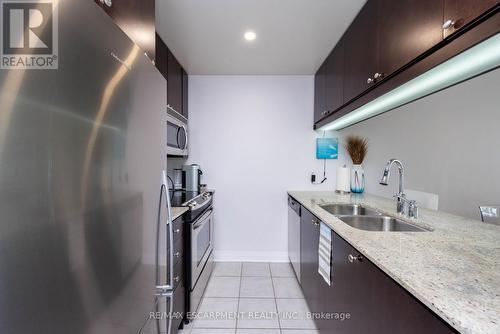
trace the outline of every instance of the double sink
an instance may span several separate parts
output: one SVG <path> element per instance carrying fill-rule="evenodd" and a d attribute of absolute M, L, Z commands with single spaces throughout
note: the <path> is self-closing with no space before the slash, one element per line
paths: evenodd
<path fill-rule="evenodd" d="M 385 215 L 373 209 L 357 204 L 326 204 L 324 205 L 320 205 L 320 207 L 335 216 L 348 225 L 354 228 L 367 231 L 405 232 L 424 232 L 428 230 L 408 223 L 398 218 Z"/>

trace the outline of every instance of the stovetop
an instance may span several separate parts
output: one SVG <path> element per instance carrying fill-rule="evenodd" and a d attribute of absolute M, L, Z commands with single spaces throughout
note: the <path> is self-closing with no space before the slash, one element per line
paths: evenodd
<path fill-rule="evenodd" d="M 212 201 L 212 197 L 213 193 L 209 191 L 201 192 L 191 192 L 180 190 L 178 190 L 171 193 L 171 203 L 172 207 L 189 207 L 189 211 L 187 215 L 191 220 L 195 219 L 197 217 L 205 211 L 211 205 Z"/>

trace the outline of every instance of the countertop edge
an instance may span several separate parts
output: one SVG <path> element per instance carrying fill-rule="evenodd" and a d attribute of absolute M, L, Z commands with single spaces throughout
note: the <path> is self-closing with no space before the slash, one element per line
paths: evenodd
<path fill-rule="evenodd" d="M 180 217 L 190 209 L 187 207 L 172 207 L 172 221 L 173 221 Z"/>

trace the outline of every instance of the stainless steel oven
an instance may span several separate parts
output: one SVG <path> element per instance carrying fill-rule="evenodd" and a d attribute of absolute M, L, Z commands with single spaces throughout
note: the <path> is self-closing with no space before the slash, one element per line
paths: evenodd
<path fill-rule="evenodd" d="M 167 118 L 167 154 L 171 156 L 188 156 L 188 130 L 187 123 L 180 119 L 181 117 L 177 118 L 168 113 Z"/>
<path fill-rule="evenodd" d="M 191 278 L 189 310 L 194 313 L 197 309 L 213 268 L 213 230 L 214 226 L 213 217 L 213 209 L 209 208 L 199 219 L 196 219 L 191 225 Z"/>
<path fill-rule="evenodd" d="M 191 234 L 192 238 L 191 253 L 191 282 L 195 285 L 208 259 L 212 252 L 213 224 L 213 209 L 209 209 L 206 213 L 201 216 L 198 220 L 191 225 Z"/>

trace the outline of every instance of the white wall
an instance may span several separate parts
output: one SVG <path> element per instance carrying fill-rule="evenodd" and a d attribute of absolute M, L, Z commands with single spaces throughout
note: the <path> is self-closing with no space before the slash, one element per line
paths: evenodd
<path fill-rule="evenodd" d="M 370 142 L 369 153 L 364 164 L 367 179 L 366 192 L 373 193 L 389 197 L 396 192 L 398 180 L 396 169 L 391 176 L 389 188 L 378 185 L 385 164 L 389 158 L 400 158 L 405 165 L 406 187 L 412 189 L 439 194 L 439 209 L 471 218 L 479 219 L 478 205 L 483 204 L 500 204 L 500 94 L 500 69 L 491 72 L 353 126 L 341 131 L 340 135 L 355 134 L 366 136 Z"/>
<path fill-rule="evenodd" d="M 311 171 L 322 174 L 322 161 L 315 160 L 315 143 L 316 133 L 312 130 L 313 118 L 313 76 L 189 76 L 189 91 L 190 163 L 199 163 L 204 171 L 203 182 L 216 190 L 215 201 L 215 257 L 219 260 L 287 261 L 287 189 L 333 189 L 337 160 L 327 161 L 328 182 L 320 186 L 314 186 L 309 183 Z"/>

